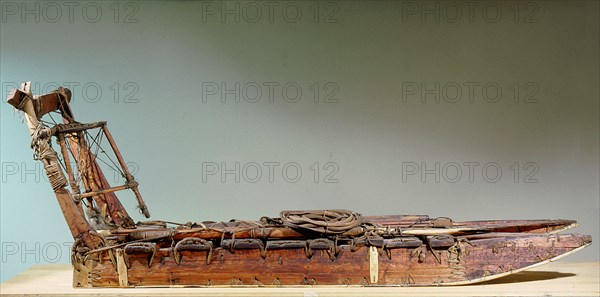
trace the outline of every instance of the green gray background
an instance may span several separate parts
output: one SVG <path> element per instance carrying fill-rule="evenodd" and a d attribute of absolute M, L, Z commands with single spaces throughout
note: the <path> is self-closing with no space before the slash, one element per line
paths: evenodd
<path fill-rule="evenodd" d="M 239 17 L 219 14 L 224 2 L 175 2 L 158 1 L 119 3 L 110 1 L 74 2 L 72 20 L 64 2 L 3 2 L 0 24 L 0 69 L 3 98 L 14 85 L 27 80 L 39 83 L 37 92 L 50 91 L 57 83 L 75 85 L 72 106 L 80 122 L 107 120 L 126 160 L 131 163 L 153 218 L 184 222 L 194 220 L 256 219 L 264 215 L 276 216 L 281 209 L 348 208 L 367 214 L 425 214 L 451 217 L 457 220 L 539 218 L 571 218 L 581 222 L 577 232 L 599 237 L 599 7 L 596 1 L 476 2 L 471 16 L 466 2 L 362 1 L 317 2 L 307 1 L 275 1 L 272 21 L 265 2 L 225 1 L 229 10 L 239 5 Z M 70 235 L 48 183 L 32 158 L 26 126 L 8 104 L 1 104 L 1 203 L 2 281 L 37 263 L 69 263 Z M 271 103 L 265 93 L 256 104 L 228 95 L 224 104 L 218 95 L 202 98 L 202 83 L 233 87 L 237 81 L 242 87 L 251 83 L 280 83 Z M 203 177 L 203 163 L 229 167 L 278 162 L 271 183 L 265 166 L 258 182 L 247 182 L 256 176 L 251 169 L 236 182 L 233 175 Z M 432 94 L 404 96 L 403 85 L 436 86 L 445 87 L 438 103 Z M 436 163 L 447 168 L 437 176 L 403 175 L 403 163 L 434 168 Z M 281 85 L 295 82 L 302 90 L 301 100 L 290 104 L 281 94 Z M 298 182 L 290 182 L 281 177 L 282 166 L 296 162 L 303 172 Z M 599 261 L 598 243 L 571 257 L 566 261 Z M 496 163 L 504 170 L 496 183 L 482 177 L 483 164 Z M 480 94 L 484 84 L 500 85 L 503 95 L 492 103 Z M 131 193 L 119 195 L 136 221 L 143 218 L 136 212 Z M 468 81 L 480 84 L 472 100 L 465 93 Z M 471 183 L 464 162 L 478 162 Z M 462 99 L 453 102 L 443 95 L 453 98 L 456 85 L 462 86 Z M 461 164 L 463 174 L 455 183 L 452 164 Z M 106 173 L 113 184 L 120 182 L 109 169 Z M 317 82 L 321 91 L 316 103 L 313 88 Z M 336 102 L 322 102 L 331 91 Z M 517 82 L 521 91 L 515 100 L 514 87 Z M 263 15 L 255 23 L 257 6 Z M 294 14 L 296 6 L 303 11 L 299 18 Z M 217 7 L 215 16 L 205 10 Z M 321 168 L 315 179 L 315 163 Z M 422 16 L 422 9 L 435 11 Z"/>

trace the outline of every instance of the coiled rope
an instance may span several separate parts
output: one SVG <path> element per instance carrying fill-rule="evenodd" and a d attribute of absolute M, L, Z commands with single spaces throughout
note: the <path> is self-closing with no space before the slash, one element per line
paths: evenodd
<path fill-rule="evenodd" d="M 32 136 L 32 142 L 31 146 L 34 150 L 34 159 L 42 161 L 44 167 L 50 183 L 54 191 L 62 188 L 67 185 L 67 181 L 61 168 L 56 151 L 51 147 L 50 138 L 47 131 L 44 126 L 40 123 L 36 128 Z"/>
<path fill-rule="evenodd" d="M 282 211 L 280 215 L 283 225 L 295 229 L 315 232 L 323 234 L 340 234 L 362 225 L 366 220 L 357 212 L 346 210 L 295 210 L 293 211 Z"/>

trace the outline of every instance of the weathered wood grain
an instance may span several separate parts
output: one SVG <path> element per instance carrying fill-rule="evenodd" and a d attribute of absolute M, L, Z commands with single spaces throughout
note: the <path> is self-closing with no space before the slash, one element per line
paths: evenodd
<path fill-rule="evenodd" d="M 307 257 L 304 249 L 286 249 L 268 250 L 264 259 L 259 249 L 229 251 L 223 248 L 215 248 L 210 255 L 211 259 L 207 263 L 208 251 L 183 251 L 178 265 L 171 248 L 161 248 L 151 259 L 147 253 L 141 252 L 126 255 L 129 266 L 127 276 L 129 286 L 182 286 L 243 285 L 276 286 L 281 285 L 360 285 L 373 286 L 384 285 L 407 286 L 448 285 L 475 282 L 492 279 L 496 276 L 508 274 L 561 256 L 589 244 L 591 240 L 590 236 L 574 235 L 517 235 L 472 240 L 468 243 L 459 241 L 450 248 L 431 249 L 421 248 L 379 249 L 378 283 L 371 283 L 370 278 L 368 247 L 359 247 L 352 253 L 350 246 L 340 246 L 338 255 L 332 260 L 327 250 L 316 250 L 311 258 Z M 98 261 L 91 256 L 85 264 L 90 281 L 88 286 L 109 287 L 119 287 L 119 276 L 110 253 L 102 253 Z M 75 279 L 86 278 L 76 273 Z"/>

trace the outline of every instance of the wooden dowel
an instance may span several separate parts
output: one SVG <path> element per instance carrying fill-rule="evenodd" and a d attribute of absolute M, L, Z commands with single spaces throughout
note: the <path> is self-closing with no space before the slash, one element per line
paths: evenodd
<path fill-rule="evenodd" d="M 67 173 L 71 188 L 73 193 L 76 194 L 80 194 L 80 190 L 75 181 L 74 175 L 72 169 L 70 161 L 68 149 L 66 147 L 65 141 L 65 137 L 63 133 L 59 133 L 57 137 L 58 137 L 58 142 L 61 148 L 61 152 L 63 156 L 63 160 L 65 165 L 65 169 Z"/>
<path fill-rule="evenodd" d="M 134 182 L 134 177 L 130 172 L 113 138 L 108 129 L 107 125 L 103 125 L 102 127 L 104 134 L 105 132 L 106 137 L 110 144 L 126 176 L 126 180 L 130 183 Z M 139 206 L 142 213 L 147 218 L 151 217 L 146 205 L 137 188 L 137 183 L 130 187 L 133 191 L 136 197 Z"/>
<path fill-rule="evenodd" d="M 74 199 L 80 200 L 84 198 L 90 197 L 102 194 L 113 192 L 127 189 L 131 188 L 129 184 L 125 184 L 125 185 L 118 186 L 100 190 L 93 191 L 81 194 L 76 194 L 72 195 Z"/>
<path fill-rule="evenodd" d="M 122 168 L 125 173 L 126 177 L 132 176 L 119 150 L 112 136 L 107 127 L 107 125 L 102 125 L 103 132 L 105 133 L 106 137 L 116 156 L 118 161 Z"/>

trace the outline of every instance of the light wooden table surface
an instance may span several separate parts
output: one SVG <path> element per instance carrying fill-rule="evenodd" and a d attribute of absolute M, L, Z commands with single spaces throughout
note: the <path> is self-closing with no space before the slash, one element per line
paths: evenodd
<path fill-rule="evenodd" d="M 307 297 L 332 296 L 469 296 L 600 296 L 600 262 L 573 263 L 567 262 L 555 262 L 492 281 L 484 284 L 454 287 L 346 287 L 338 286 L 267 288 L 255 287 L 211 288 L 131 288 L 121 289 L 111 288 L 75 289 L 71 287 L 72 269 L 70 265 L 40 265 L 32 268 L 0 285 L 1 296 L 162 296 L 290 296 Z"/>

